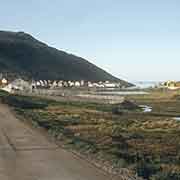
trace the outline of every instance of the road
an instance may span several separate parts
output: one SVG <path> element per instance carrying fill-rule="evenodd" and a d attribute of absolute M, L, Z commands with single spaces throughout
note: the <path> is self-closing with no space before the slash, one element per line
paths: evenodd
<path fill-rule="evenodd" d="M 44 135 L 39 131 L 30 127 L 14 117 L 9 108 L 5 105 L 0 104 L 0 180 L 111 180 L 112 178 L 107 176 L 103 172 L 92 165 L 61 148 L 57 146 L 54 142 L 52 142 Z"/>

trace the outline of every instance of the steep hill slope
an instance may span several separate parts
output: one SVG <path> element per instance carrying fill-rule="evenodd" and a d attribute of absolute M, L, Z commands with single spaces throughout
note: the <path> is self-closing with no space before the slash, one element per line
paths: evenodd
<path fill-rule="evenodd" d="M 130 84 L 117 78 L 113 76 L 101 69 L 84 59 L 53 48 L 37 40 L 30 35 L 22 32 L 14 32 L 0 31 L 0 72 L 8 72 L 23 76 L 27 78 L 42 79 L 49 79 L 53 80 L 57 79 L 68 80 L 78 80 L 103 81 L 107 80 L 112 81 L 120 81 L 124 85 L 129 86 Z"/>

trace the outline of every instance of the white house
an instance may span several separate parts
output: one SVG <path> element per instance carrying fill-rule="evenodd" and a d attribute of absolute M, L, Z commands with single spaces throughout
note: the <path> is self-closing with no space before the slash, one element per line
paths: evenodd
<path fill-rule="evenodd" d="M 68 85 L 69 87 L 73 87 L 75 85 L 74 82 L 70 81 L 68 81 Z"/>
<path fill-rule="evenodd" d="M 57 87 L 58 84 L 57 81 L 55 81 L 52 83 L 52 87 Z"/>
<path fill-rule="evenodd" d="M 85 84 L 84 80 L 81 80 L 80 85 L 83 87 Z"/>
<path fill-rule="evenodd" d="M 68 82 L 64 81 L 63 82 L 63 87 L 68 87 Z"/>
<path fill-rule="evenodd" d="M 115 83 L 105 82 L 104 86 L 107 88 L 114 88 L 118 87 L 117 83 Z"/>
<path fill-rule="evenodd" d="M 58 87 L 63 87 L 63 81 L 60 81 L 56 84 L 58 84 Z"/>
<path fill-rule="evenodd" d="M 93 87 L 93 85 L 89 80 L 88 82 L 88 87 L 91 88 Z"/>
<path fill-rule="evenodd" d="M 36 86 L 41 86 L 41 84 L 38 80 L 36 83 Z"/>
<path fill-rule="evenodd" d="M 2 82 L 3 85 L 6 85 L 8 83 L 7 79 L 3 78 L 1 82 Z"/>
<path fill-rule="evenodd" d="M 82 84 L 78 81 L 77 80 L 74 84 L 75 87 L 80 87 L 81 85 Z"/>
<path fill-rule="evenodd" d="M 42 80 L 38 81 L 40 82 L 40 86 L 43 86 L 41 87 L 45 86 L 44 81 Z"/>
<path fill-rule="evenodd" d="M 45 87 L 46 86 L 48 86 L 48 84 L 47 80 L 44 80 Z"/>
<path fill-rule="evenodd" d="M 3 88 L 2 89 L 8 92 L 13 93 L 15 91 L 30 91 L 32 88 L 31 84 L 26 81 L 25 81 L 21 79 L 18 79 L 14 80 L 14 81 L 10 83 L 6 86 Z"/>

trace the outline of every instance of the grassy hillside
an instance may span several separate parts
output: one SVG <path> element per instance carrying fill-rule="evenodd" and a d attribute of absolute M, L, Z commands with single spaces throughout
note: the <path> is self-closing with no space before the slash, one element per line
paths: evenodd
<path fill-rule="evenodd" d="M 0 31 L 0 72 L 9 72 L 14 73 L 17 75 L 21 75 L 25 77 L 39 79 L 48 79 L 55 80 L 53 79 L 72 80 L 78 80 L 103 81 L 107 80 L 112 81 L 120 81 L 124 85 L 130 85 L 128 82 L 122 81 L 117 78 L 113 77 L 113 76 L 84 59 L 67 53 L 48 46 L 45 44 L 37 40 L 30 35 L 22 32 L 14 33 L 16 32 L 8 32 Z"/>

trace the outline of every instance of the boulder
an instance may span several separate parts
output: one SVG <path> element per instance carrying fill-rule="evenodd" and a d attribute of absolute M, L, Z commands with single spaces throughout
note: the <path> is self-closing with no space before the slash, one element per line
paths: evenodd
<path fill-rule="evenodd" d="M 116 114 L 122 115 L 124 112 L 137 110 L 138 109 L 140 108 L 137 104 L 133 102 L 128 100 L 124 100 L 123 102 L 115 105 L 112 110 L 113 113 Z"/>

